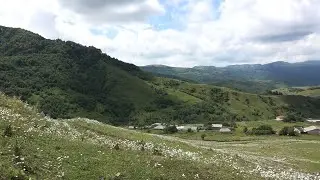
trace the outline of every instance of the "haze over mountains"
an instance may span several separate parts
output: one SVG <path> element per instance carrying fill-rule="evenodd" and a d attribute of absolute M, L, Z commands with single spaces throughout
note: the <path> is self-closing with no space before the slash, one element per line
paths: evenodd
<path fill-rule="evenodd" d="M 297 63 L 289 63 L 281 61 L 262 65 L 259 64 L 233 65 L 224 67 L 206 66 L 196 66 L 192 68 L 185 68 L 173 67 L 158 65 L 143 66 L 142 69 L 149 72 L 155 73 L 161 76 L 172 76 L 192 80 L 201 83 L 206 83 L 235 88 L 243 91 L 260 93 L 280 87 L 291 86 L 315 86 L 320 84 L 320 61 L 309 61 Z"/>

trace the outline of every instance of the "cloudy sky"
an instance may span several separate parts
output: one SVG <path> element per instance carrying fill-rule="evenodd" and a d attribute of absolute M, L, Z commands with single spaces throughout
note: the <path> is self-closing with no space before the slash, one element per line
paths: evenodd
<path fill-rule="evenodd" d="M 320 60 L 320 0 L 314 0 L 0 0 L 0 25 L 24 28 L 40 34 L 46 38 L 55 39 L 71 40 L 86 45 L 92 45 L 101 49 L 106 53 L 123 61 L 138 65 L 161 64 L 174 66 L 189 67 L 197 65 L 209 65 L 222 66 L 232 64 L 255 63 L 265 63 L 279 60 L 293 62 L 308 60 Z"/>

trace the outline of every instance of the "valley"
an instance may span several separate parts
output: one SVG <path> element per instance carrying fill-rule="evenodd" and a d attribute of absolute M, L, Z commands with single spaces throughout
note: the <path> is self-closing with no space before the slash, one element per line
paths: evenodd
<path fill-rule="evenodd" d="M 153 180 L 188 179 L 228 180 L 233 179 L 306 179 L 315 180 L 320 179 L 319 135 L 314 135 L 302 132 L 295 133 L 295 128 L 303 128 L 316 133 L 318 124 L 305 121 L 310 118 L 320 119 L 320 102 L 317 84 L 319 84 L 318 68 L 319 62 L 315 61 L 293 64 L 281 62 L 264 65 L 243 65 L 220 68 L 213 67 L 175 68 L 163 66 L 152 66 L 140 67 L 123 62 L 104 53 L 99 49 L 67 41 L 46 39 L 37 34 L 22 29 L 0 26 L 0 180 L 14 179 L 18 180 L 35 179 L 108 179 L 116 180 L 147 179 Z M 196 124 L 202 124 L 202 129 L 189 130 L 183 126 L 192 127 Z M 301 68 L 310 70 L 301 77 Z M 152 124 L 160 125 L 161 129 L 154 130 Z M 289 88 L 297 85 L 301 88 Z M 278 116 L 283 118 L 277 122 Z M 214 130 L 218 124 L 219 130 Z"/>

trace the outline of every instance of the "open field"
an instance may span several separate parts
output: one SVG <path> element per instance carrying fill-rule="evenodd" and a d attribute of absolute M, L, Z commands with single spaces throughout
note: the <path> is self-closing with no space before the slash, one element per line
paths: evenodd
<path fill-rule="evenodd" d="M 303 161 L 307 166 L 300 161 L 295 167 L 288 163 L 293 161 L 284 162 L 271 158 L 267 158 L 262 161 L 255 161 L 260 155 L 252 155 L 253 152 L 260 153 L 254 148 L 243 151 L 241 144 L 219 143 L 209 141 L 189 140 L 168 136 L 142 133 L 108 125 L 92 120 L 80 118 L 66 120 L 62 119 L 56 120 L 43 116 L 27 105 L 18 100 L 9 98 L 0 94 L 0 159 L 0 179 L 98 179 L 103 177 L 107 179 L 208 179 L 295 179 L 300 178 L 319 179 L 320 175 L 314 173 L 318 165 L 309 166 L 309 161 Z M 314 143 L 306 153 L 311 153 L 311 155 L 301 155 L 302 158 L 312 161 L 317 165 L 318 157 L 315 152 L 319 147 L 318 141 L 309 141 Z M 292 153 L 298 153 L 293 148 Z M 273 156 L 271 151 L 267 156 Z"/>

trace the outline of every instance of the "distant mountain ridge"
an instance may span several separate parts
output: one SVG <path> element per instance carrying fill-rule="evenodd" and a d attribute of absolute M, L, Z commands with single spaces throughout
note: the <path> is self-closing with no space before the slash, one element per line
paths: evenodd
<path fill-rule="evenodd" d="M 192 68 L 187 68 L 163 66 L 144 66 L 140 68 L 146 71 L 158 74 L 175 76 L 188 79 L 202 83 L 206 83 L 224 86 L 250 92 L 260 92 L 286 86 L 311 86 L 320 85 L 320 61 L 312 60 L 313 61 L 308 61 L 296 63 L 291 63 L 280 61 L 267 64 L 255 64 L 233 65 L 224 67 L 206 66 L 196 66 Z"/>

